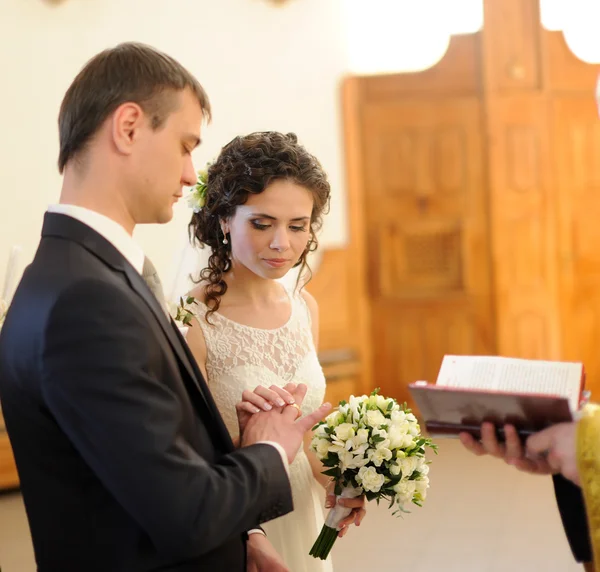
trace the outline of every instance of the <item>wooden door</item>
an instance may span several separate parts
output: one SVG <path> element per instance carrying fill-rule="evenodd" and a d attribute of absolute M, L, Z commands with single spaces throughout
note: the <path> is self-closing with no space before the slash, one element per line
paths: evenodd
<path fill-rule="evenodd" d="M 590 93 L 556 95 L 551 106 L 551 119 L 553 131 L 555 177 L 557 188 L 558 234 L 558 251 L 561 303 L 563 359 L 583 361 L 587 371 L 588 386 L 597 401 L 600 395 L 600 125 L 591 90 Z"/>
<path fill-rule="evenodd" d="M 409 402 L 406 385 L 417 380 L 435 381 L 442 357 L 445 353 L 494 354 L 494 336 L 485 176 L 486 155 L 483 135 L 481 101 L 475 96 L 447 96 L 441 97 L 399 97 L 365 103 L 362 116 L 362 138 L 364 170 L 365 245 L 370 300 L 374 381 L 385 393 Z"/>

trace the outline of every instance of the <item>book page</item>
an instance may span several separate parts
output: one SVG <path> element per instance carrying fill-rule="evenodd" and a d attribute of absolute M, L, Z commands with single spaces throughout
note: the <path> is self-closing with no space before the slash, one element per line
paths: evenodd
<path fill-rule="evenodd" d="M 583 364 L 573 362 L 559 362 L 483 356 L 456 356 L 448 355 L 443 358 L 436 384 L 451 387 L 523 393 L 535 393 L 568 397 L 573 411 L 579 408 L 580 389 L 583 372 Z"/>

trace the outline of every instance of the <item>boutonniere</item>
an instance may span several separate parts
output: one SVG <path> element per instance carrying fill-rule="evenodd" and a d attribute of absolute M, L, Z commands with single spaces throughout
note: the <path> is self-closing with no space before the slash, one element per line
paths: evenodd
<path fill-rule="evenodd" d="M 185 297 L 180 297 L 179 302 L 175 307 L 173 313 L 172 311 L 174 321 L 183 326 L 191 327 L 191 321 L 195 316 L 193 311 L 191 308 L 198 303 L 193 296 L 187 296 Z"/>

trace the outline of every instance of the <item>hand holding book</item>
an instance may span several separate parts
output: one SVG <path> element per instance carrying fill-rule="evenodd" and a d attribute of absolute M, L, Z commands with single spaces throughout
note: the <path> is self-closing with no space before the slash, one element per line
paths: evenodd
<path fill-rule="evenodd" d="M 504 425 L 513 425 L 520 437 L 524 438 L 545 428 L 559 423 L 573 421 L 586 397 L 584 392 L 585 372 L 581 363 L 543 361 L 481 356 L 445 356 L 436 383 L 416 382 L 408 387 L 419 409 L 428 432 L 433 436 L 457 436 L 461 433 L 468 433 L 478 440 L 482 438 L 481 424 L 488 421 L 496 427 L 497 439 L 504 441 L 506 437 Z"/>

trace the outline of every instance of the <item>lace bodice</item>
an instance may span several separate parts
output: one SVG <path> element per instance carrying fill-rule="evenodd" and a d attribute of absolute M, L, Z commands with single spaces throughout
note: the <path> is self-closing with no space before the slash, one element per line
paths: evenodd
<path fill-rule="evenodd" d="M 272 385 L 284 386 L 287 382 L 304 383 L 309 387 L 302 406 L 304 414 L 314 410 L 323 402 L 325 390 L 325 378 L 317 358 L 312 336 L 310 311 L 302 295 L 294 293 L 288 286 L 287 291 L 291 305 L 291 312 L 287 323 L 280 328 L 268 330 L 254 328 L 239 324 L 217 313 L 210 315 L 210 325 L 204 318 L 207 307 L 200 303 L 193 309 L 203 331 L 207 349 L 207 383 L 229 431 L 234 439 L 239 434 L 235 406 L 240 400 L 244 389 L 254 390 L 258 384 L 268 387 Z M 290 479 L 294 508 L 291 513 L 262 525 L 276 550 L 284 559 L 290 570 L 297 572 L 332 572 L 331 560 L 322 561 L 309 556 L 309 551 L 323 524 L 322 505 L 325 493 L 315 481 L 309 461 L 301 447 L 290 467 Z"/>
<path fill-rule="evenodd" d="M 325 379 L 316 354 L 312 336 L 310 311 L 302 295 L 286 288 L 291 304 L 291 314 L 286 324 L 276 329 L 264 330 L 242 325 L 218 313 L 210 314 L 210 324 L 205 321 L 206 306 L 199 302 L 195 309 L 195 314 L 201 326 L 207 346 L 207 382 L 230 433 L 235 438 L 238 433 L 237 419 L 235 407 L 245 389 L 254 390 L 259 384 L 268 387 L 274 384 L 283 387 L 287 382 L 304 383 L 309 387 L 302 408 L 304 413 L 312 411 L 322 404 L 325 391 Z"/>

